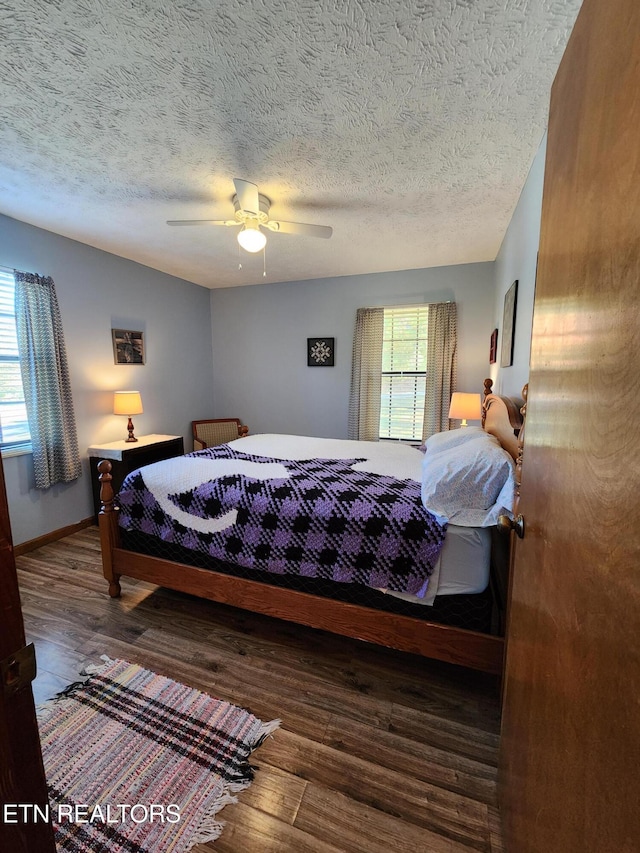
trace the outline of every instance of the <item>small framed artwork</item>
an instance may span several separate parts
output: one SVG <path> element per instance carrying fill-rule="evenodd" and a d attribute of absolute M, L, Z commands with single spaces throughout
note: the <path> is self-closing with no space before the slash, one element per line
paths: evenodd
<path fill-rule="evenodd" d="M 112 329 L 112 338 L 115 364 L 120 365 L 145 364 L 144 336 L 142 331 L 138 331 L 117 329 Z"/>
<path fill-rule="evenodd" d="M 492 331 L 490 342 L 490 364 L 495 364 L 497 360 L 497 350 L 498 332 L 497 328 Z"/>
<path fill-rule="evenodd" d="M 335 339 L 332 337 L 314 337 L 307 339 L 307 365 L 313 367 L 333 367 L 335 363 Z"/>
<path fill-rule="evenodd" d="M 506 367 L 511 366 L 513 362 L 514 343 L 516 318 L 517 298 L 518 280 L 515 280 L 506 292 L 504 302 L 502 341 L 500 367 Z"/>

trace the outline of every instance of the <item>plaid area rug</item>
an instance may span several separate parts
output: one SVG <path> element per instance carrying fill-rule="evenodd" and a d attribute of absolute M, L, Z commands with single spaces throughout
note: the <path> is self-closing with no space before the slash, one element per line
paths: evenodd
<path fill-rule="evenodd" d="M 75 853 L 179 853 L 218 837 L 223 827 L 217 816 L 222 806 L 235 801 L 234 794 L 249 786 L 254 774 L 249 759 L 252 751 L 281 724 L 278 719 L 265 724 L 247 711 L 122 660 L 107 660 L 104 666 L 94 668 L 86 681 L 71 685 L 60 696 L 40 708 L 38 713 L 41 743 L 50 799 L 50 811 L 59 852 Z"/>

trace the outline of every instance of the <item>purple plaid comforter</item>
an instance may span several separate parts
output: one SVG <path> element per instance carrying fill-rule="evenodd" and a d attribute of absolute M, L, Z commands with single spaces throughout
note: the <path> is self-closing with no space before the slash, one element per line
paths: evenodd
<path fill-rule="evenodd" d="M 357 459 L 318 459 L 290 461 L 243 453 L 225 444 L 132 472 L 125 480 L 119 493 L 120 525 L 244 567 L 279 573 L 316 577 L 423 595 L 445 539 L 445 529 L 422 506 L 419 482 L 352 470 Z M 178 471 L 183 464 L 192 473 L 197 460 L 225 460 L 222 475 L 194 483 L 193 473 L 177 485 L 160 480 L 161 465 Z M 274 462 L 283 476 L 251 476 L 264 469 L 257 467 Z M 241 472 L 234 472 L 234 460 L 240 461 Z M 144 483 L 153 480 L 151 492 Z"/>

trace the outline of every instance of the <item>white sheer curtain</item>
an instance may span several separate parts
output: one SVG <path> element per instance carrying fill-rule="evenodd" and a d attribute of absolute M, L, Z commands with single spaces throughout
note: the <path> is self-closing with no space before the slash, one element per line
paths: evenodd
<path fill-rule="evenodd" d="M 449 429 L 448 412 L 452 393 L 456 390 L 457 370 L 457 308 L 454 302 L 429 304 L 427 351 L 427 369 L 423 434 L 423 441 L 434 433 Z"/>
<path fill-rule="evenodd" d="M 380 308 L 362 308 L 357 310 L 352 357 L 352 368 L 348 428 L 348 436 L 353 439 L 378 441 L 379 434 L 384 309 Z"/>

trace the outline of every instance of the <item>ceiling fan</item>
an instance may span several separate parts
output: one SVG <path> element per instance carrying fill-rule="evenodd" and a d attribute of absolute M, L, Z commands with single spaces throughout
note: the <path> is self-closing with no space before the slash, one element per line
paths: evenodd
<path fill-rule="evenodd" d="M 259 192 L 256 184 L 240 179 L 234 178 L 235 194 L 232 199 L 235 209 L 235 218 L 230 220 L 181 220 L 167 221 L 167 225 L 176 226 L 203 225 L 242 226 L 237 238 L 240 246 L 249 252 L 258 252 L 266 245 L 266 236 L 261 229 L 265 228 L 275 232 L 325 238 L 330 238 L 332 234 L 332 227 L 301 223 L 280 221 L 269 218 L 271 200 Z"/>

